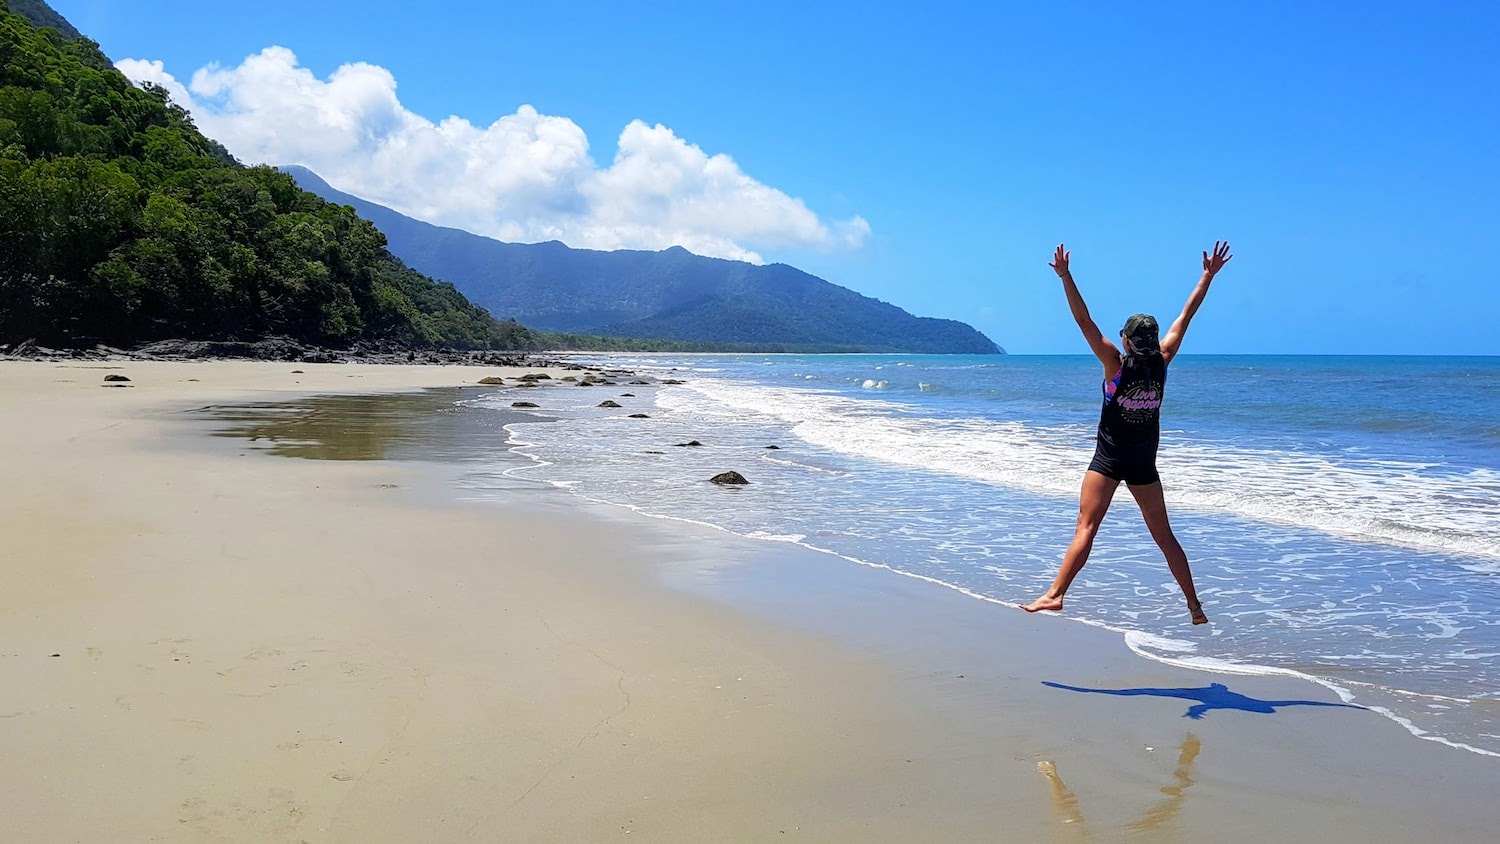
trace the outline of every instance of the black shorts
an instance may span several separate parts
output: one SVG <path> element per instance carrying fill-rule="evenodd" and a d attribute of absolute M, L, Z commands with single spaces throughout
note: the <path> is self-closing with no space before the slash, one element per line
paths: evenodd
<path fill-rule="evenodd" d="M 1156 468 L 1154 451 L 1134 454 L 1118 451 L 1100 443 L 1088 468 L 1114 480 L 1123 482 L 1130 486 L 1149 485 L 1160 482 L 1160 476 Z"/>

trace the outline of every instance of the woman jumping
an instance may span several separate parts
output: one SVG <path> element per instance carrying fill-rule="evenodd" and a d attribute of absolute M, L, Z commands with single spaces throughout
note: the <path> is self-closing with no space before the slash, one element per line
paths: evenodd
<path fill-rule="evenodd" d="M 1069 254 L 1060 243 L 1050 265 L 1061 279 L 1073 317 L 1104 368 L 1103 403 L 1097 435 L 1096 452 L 1083 479 L 1076 532 L 1051 587 L 1041 597 L 1021 608 L 1029 612 L 1062 610 L 1064 594 L 1087 561 L 1095 537 L 1119 484 L 1124 481 L 1138 504 L 1151 535 L 1163 553 L 1173 576 L 1184 594 L 1194 624 L 1208 623 L 1195 589 L 1187 557 L 1171 530 L 1155 460 L 1159 444 L 1160 414 L 1167 368 L 1179 349 L 1188 326 L 1207 295 L 1211 282 L 1231 257 L 1228 242 L 1216 242 L 1212 254 L 1203 252 L 1203 273 L 1177 320 L 1159 343 L 1156 318 L 1146 314 L 1131 315 L 1120 332 L 1124 353 L 1096 327 L 1069 271 Z"/>

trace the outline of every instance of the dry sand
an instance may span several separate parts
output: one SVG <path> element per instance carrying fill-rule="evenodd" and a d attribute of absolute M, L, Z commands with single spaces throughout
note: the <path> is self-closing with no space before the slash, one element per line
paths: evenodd
<path fill-rule="evenodd" d="M 1214 677 L 1136 660 L 1112 636 L 1054 620 L 1034 620 L 930 586 L 795 549 L 769 548 L 712 532 L 608 517 L 552 491 L 517 491 L 514 506 L 456 506 L 410 493 L 422 483 L 411 466 L 387 461 L 298 461 L 181 445 L 204 434 L 177 411 L 189 406 L 323 393 L 467 385 L 495 371 L 472 368 L 246 363 L 0 363 L 0 840 L 11 841 L 959 841 L 1215 837 L 1219 840 L 1477 840 L 1495 820 L 1496 761 L 1420 741 L 1370 712 L 1313 707 L 1182 720 L 1187 701 L 1073 694 L 1040 685 L 1040 679 L 1110 688 L 1206 686 Z M 1333 698 L 1287 680 L 1227 678 L 1236 691 L 1262 698 Z M 126 373 L 132 388 L 101 388 L 108 373 Z M 664 587 L 673 570 L 691 589 Z"/>

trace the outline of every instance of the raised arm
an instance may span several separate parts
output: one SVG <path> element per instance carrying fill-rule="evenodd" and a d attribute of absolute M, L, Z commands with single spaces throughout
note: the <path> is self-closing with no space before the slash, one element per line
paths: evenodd
<path fill-rule="evenodd" d="M 1121 354 L 1117 346 L 1108 338 L 1104 336 L 1092 318 L 1069 270 L 1070 253 L 1060 243 L 1055 250 L 1053 262 L 1049 264 L 1061 279 L 1072 315 L 1094 354 L 1104 366 L 1106 379 L 1111 378 L 1121 366 Z"/>
<path fill-rule="evenodd" d="M 1187 301 L 1179 317 L 1174 321 L 1161 343 L 1161 349 L 1164 360 L 1169 363 L 1178 351 L 1191 321 L 1203 302 L 1216 275 L 1232 257 L 1229 251 L 1229 243 L 1216 241 L 1212 255 L 1207 252 L 1203 252 L 1203 273 Z"/>

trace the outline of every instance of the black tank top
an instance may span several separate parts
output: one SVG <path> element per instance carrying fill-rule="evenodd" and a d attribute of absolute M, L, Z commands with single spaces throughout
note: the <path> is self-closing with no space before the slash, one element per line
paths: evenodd
<path fill-rule="evenodd" d="M 1161 355 L 1142 356 L 1130 355 L 1124 359 L 1121 370 L 1113 380 L 1104 384 L 1104 400 L 1098 430 L 1099 446 L 1136 456 L 1155 455 L 1159 441 L 1161 404 L 1164 397 L 1166 366 Z"/>

